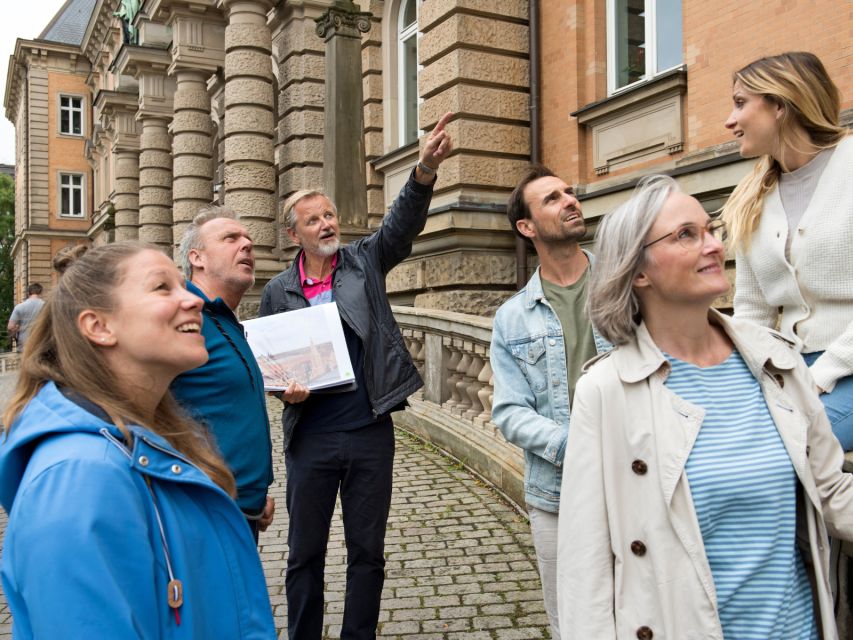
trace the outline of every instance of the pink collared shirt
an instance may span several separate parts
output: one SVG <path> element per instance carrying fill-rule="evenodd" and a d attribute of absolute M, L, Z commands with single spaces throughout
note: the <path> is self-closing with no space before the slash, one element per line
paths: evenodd
<path fill-rule="evenodd" d="M 332 275 L 337 263 L 337 253 L 332 257 L 331 270 L 328 276 L 322 280 L 317 280 L 306 277 L 304 264 L 305 260 L 305 255 L 303 251 L 299 264 L 299 275 L 304 294 L 311 306 L 315 306 L 319 304 L 325 304 L 333 301 L 332 288 Z"/>

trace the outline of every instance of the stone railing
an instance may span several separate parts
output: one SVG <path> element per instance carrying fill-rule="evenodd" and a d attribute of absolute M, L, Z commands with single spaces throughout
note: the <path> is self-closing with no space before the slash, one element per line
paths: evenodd
<path fill-rule="evenodd" d="M 520 449 L 506 442 L 500 432 L 490 420 L 493 392 L 489 350 L 492 322 L 490 318 L 437 310 L 406 307 L 393 307 L 394 313 L 410 352 L 425 382 L 425 387 L 410 398 L 410 409 L 395 416 L 396 424 L 443 449 L 488 481 L 518 505 L 523 505 L 523 457 Z"/>
<path fill-rule="evenodd" d="M 0 353 L 0 375 L 15 371 L 20 368 L 20 355 L 16 352 L 7 352 L 5 353 Z"/>

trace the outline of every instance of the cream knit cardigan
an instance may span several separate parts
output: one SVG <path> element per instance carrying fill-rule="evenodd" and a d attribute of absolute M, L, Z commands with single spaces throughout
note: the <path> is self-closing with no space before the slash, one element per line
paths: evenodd
<path fill-rule="evenodd" d="M 748 251 L 737 254 L 734 316 L 773 328 L 780 319 L 780 331 L 795 343 L 802 353 L 826 351 L 810 368 L 815 381 L 824 391 L 831 391 L 840 378 L 853 374 L 853 136 L 849 136 L 837 146 L 820 177 L 814 194 L 796 229 L 790 248 L 790 262 L 784 258 L 788 224 L 777 186 L 766 195 L 762 214 Z"/>

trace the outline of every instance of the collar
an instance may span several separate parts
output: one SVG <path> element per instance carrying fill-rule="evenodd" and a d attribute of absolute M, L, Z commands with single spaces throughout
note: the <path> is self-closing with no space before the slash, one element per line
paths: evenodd
<path fill-rule="evenodd" d="M 540 267 L 537 267 L 533 275 L 530 279 L 525 287 L 525 307 L 530 310 L 538 303 L 542 302 L 545 298 L 544 292 L 542 286 L 540 271 Z M 586 255 L 589 262 L 588 269 L 592 268 L 595 260 L 594 255 L 582 248 L 583 253 Z"/>
<path fill-rule="evenodd" d="M 332 273 L 337 265 L 338 259 L 338 253 L 336 252 L 332 257 L 331 270 L 328 276 L 322 280 L 311 280 L 309 283 L 306 277 L 304 264 L 305 262 L 305 253 L 303 249 L 299 256 L 298 262 L 299 278 L 300 284 L 310 286 L 322 284 L 331 280 Z"/>
<path fill-rule="evenodd" d="M 722 328 L 733 344 L 754 376 L 758 378 L 761 371 L 769 365 L 778 370 L 790 370 L 795 368 L 797 361 L 792 347 L 792 343 L 776 332 L 747 321 L 733 319 L 714 309 L 709 309 L 708 317 L 710 322 Z M 635 383 L 641 381 L 660 371 L 664 378 L 669 374 L 670 365 L 652 338 L 644 322 L 637 329 L 634 340 L 615 349 L 613 353 L 618 374 L 624 383 Z"/>

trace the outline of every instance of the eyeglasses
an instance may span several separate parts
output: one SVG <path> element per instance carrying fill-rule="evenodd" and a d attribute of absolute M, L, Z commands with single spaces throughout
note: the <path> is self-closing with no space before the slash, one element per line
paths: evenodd
<path fill-rule="evenodd" d="M 666 234 L 644 245 L 643 250 L 673 235 L 678 243 L 687 250 L 694 250 L 703 246 L 705 233 L 708 233 L 718 241 L 723 242 L 727 239 L 728 235 L 726 223 L 720 219 L 713 219 L 705 227 L 694 224 L 686 224 L 673 231 Z"/>

